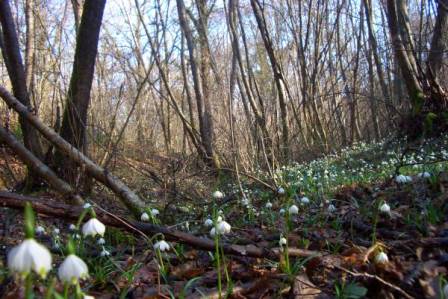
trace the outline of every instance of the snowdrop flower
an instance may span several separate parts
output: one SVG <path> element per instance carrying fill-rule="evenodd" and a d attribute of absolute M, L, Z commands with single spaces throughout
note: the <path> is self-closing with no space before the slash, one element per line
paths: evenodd
<path fill-rule="evenodd" d="M 376 264 L 384 264 L 388 263 L 389 260 L 387 254 L 383 252 L 381 252 L 376 255 L 374 260 Z"/>
<path fill-rule="evenodd" d="M 97 235 L 103 236 L 105 232 L 105 225 L 95 218 L 91 218 L 89 221 L 84 224 L 82 228 L 82 232 L 84 236 L 91 236 L 93 237 Z"/>
<path fill-rule="evenodd" d="M 265 207 L 269 209 L 272 208 L 272 203 L 271 202 L 267 202 L 265 206 Z"/>
<path fill-rule="evenodd" d="M 395 180 L 397 183 L 402 184 L 407 183 L 412 181 L 412 178 L 410 176 L 398 175 L 395 179 Z"/>
<path fill-rule="evenodd" d="M 281 247 L 285 245 L 287 245 L 287 239 L 283 237 L 281 237 L 279 241 L 279 246 Z"/>
<path fill-rule="evenodd" d="M 70 224 L 69 226 L 69 230 L 71 231 L 75 231 L 76 230 L 76 226 L 74 224 Z"/>
<path fill-rule="evenodd" d="M 154 208 L 155 209 L 151 209 L 151 215 L 154 217 L 160 214 L 159 210 Z"/>
<path fill-rule="evenodd" d="M 71 283 L 76 284 L 80 279 L 84 279 L 88 277 L 88 268 L 85 262 L 80 258 L 73 254 L 69 254 L 60 266 L 58 270 L 58 275 L 59 279 L 63 282 Z"/>
<path fill-rule="evenodd" d="M 387 203 L 383 203 L 380 207 L 379 209 L 381 213 L 386 214 L 390 214 L 391 210 L 389 205 Z"/>
<path fill-rule="evenodd" d="M 221 191 L 217 190 L 218 191 L 214 191 L 212 194 L 212 197 L 215 199 L 220 199 L 224 198 L 224 195 Z"/>
<path fill-rule="evenodd" d="M 279 195 L 281 195 L 285 194 L 285 189 L 281 187 L 279 187 L 277 191 Z"/>
<path fill-rule="evenodd" d="M 218 213 L 218 215 L 223 215 L 224 214 L 223 210 L 219 210 Z"/>
<path fill-rule="evenodd" d="M 210 235 L 212 238 L 215 237 L 216 233 L 216 229 L 213 227 L 210 231 Z"/>
<path fill-rule="evenodd" d="M 170 246 L 169 245 L 166 241 L 162 240 L 154 244 L 154 249 L 156 250 L 160 250 L 162 252 L 170 250 Z"/>
<path fill-rule="evenodd" d="M 8 267 L 12 272 L 16 272 L 22 274 L 28 274 L 32 270 L 44 278 L 52 266 L 52 258 L 50 253 L 48 249 L 33 239 L 27 239 L 20 244 L 14 247 L 8 254 L 7 259 L 7 263 Z"/>
<path fill-rule="evenodd" d="M 84 294 L 83 299 L 95 299 L 95 297 L 93 296 L 85 295 Z"/>
<path fill-rule="evenodd" d="M 419 173 L 418 176 L 418 177 L 423 178 L 427 178 L 431 177 L 431 174 L 428 172 L 421 172 L 423 173 Z"/>
<path fill-rule="evenodd" d="M 56 228 L 53 230 L 53 232 L 55 235 L 59 235 L 60 233 L 60 229 Z"/>
<path fill-rule="evenodd" d="M 103 249 L 100 253 L 100 256 L 103 257 L 109 256 L 111 255 L 109 251 L 107 251 L 104 247 Z"/>
<path fill-rule="evenodd" d="M 35 230 L 36 234 L 40 235 L 45 233 L 45 228 L 42 226 L 38 226 Z"/>
<path fill-rule="evenodd" d="M 299 209 L 298 208 L 296 205 L 292 205 L 289 209 L 289 214 L 298 214 Z"/>
<path fill-rule="evenodd" d="M 285 209 L 283 208 L 282 207 L 279 211 L 279 212 L 282 216 L 285 212 Z"/>
<path fill-rule="evenodd" d="M 448 298 L 448 283 L 446 284 L 445 285 L 443 289 L 443 291 L 445 298 Z"/>
<path fill-rule="evenodd" d="M 218 222 L 216 223 L 219 223 L 223 221 L 223 220 L 222 216 L 218 216 L 216 221 Z"/>
<path fill-rule="evenodd" d="M 149 215 L 145 212 L 143 213 L 142 213 L 140 218 L 141 220 L 141 221 L 145 222 L 149 221 Z"/>
<path fill-rule="evenodd" d="M 79 239 L 81 238 L 81 235 L 80 235 L 76 233 L 76 234 L 73 235 L 73 239 L 76 239 L 74 240 Z"/>
<path fill-rule="evenodd" d="M 301 201 L 302 204 L 308 204 L 310 201 L 308 197 L 302 197 L 300 201 Z"/>
<path fill-rule="evenodd" d="M 327 212 L 334 213 L 336 211 L 336 207 L 332 204 L 330 204 L 327 209 L 329 211 Z"/>
<path fill-rule="evenodd" d="M 98 245 L 104 245 L 106 242 L 104 238 L 99 238 L 97 242 Z"/>
<path fill-rule="evenodd" d="M 217 226 L 218 233 L 223 234 L 225 234 L 230 233 L 231 229 L 231 225 L 225 221 L 222 221 L 218 223 Z"/>
<path fill-rule="evenodd" d="M 211 219 L 206 219 L 206 221 L 204 223 L 205 226 L 208 227 L 212 226 L 213 224 L 213 220 Z"/>
<path fill-rule="evenodd" d="M 92 207 L 93 206 L 89 203 L 85 203 L 83 206 L 84 209 L 88 209 Z"/>

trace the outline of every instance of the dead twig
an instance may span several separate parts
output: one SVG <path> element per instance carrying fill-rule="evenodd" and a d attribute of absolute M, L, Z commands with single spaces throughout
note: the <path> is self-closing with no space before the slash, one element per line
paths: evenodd
<path fill-rule="evenodd" d="M 406 298 L 410 299 L 414 299 L 414 297 L 410 295 L 403 290 L 399 287 L 389 282 L 388 282 L 380 277 L 375 275 L 363 272 L 364 273 L 355 272 L 338 265 L 333 265 L 334 268 L 338 269 L 347 273 L 355 277 L 361 277 L 371 279 L 373 279 L 390 288 L 398 292 L 403 296 Z"/>

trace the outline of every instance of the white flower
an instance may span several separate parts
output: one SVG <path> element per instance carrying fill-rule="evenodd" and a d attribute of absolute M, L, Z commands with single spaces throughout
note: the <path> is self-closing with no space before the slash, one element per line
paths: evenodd
<path fill-rule="evenodd" d="M 225 221 L 222 221 L 217 224 L 217 229 L 219 234 L 226 234 L 230 232 L 231 230 L 231 225 Z"/>
<path fill-rule="evenodd" d="M 213 224 L 213 220 L 211 219 L 207 219 L 204 223 L 205 226 L 208 227 L 212 226 Z"/>
<path fill-rule="evenodd" d="M 45 228 L 42 226 L 38 226 L 35 230 L 36 234 L 40 235 L 45 233 Z"/>
<path fill-rule="evenodd" d="M 332 213 L 336 211 L 336 207 L 332 204 L 330 204 L 327 209 L 328 211 L 328 212 Z"/>
<path fill-rule="evenodd" d="M 60 229 L 56 228 L 53 230 L 53 232 L 55 235 L 59 235 L 60 233 Z"/>
<path fill-rule="evenodd" d="M 16 246 L 8 253 L 7 260 L 7 264 L 9 269 L 13 272 L 17 272 L 21 274 L 28 274 L 32 270 L 38 274 L 42 277 L 45 277 L 47 273 L 52 267 L 52 258 L 50 253 L 48 249 L 34 240 L 35 239 L 27 239 L 20 244 Z"/>
<path fill-rule="evenodd" d="M 302 204 L 308 204 L 310 201 L 308 197 L 302 197 L 300 201 L 301 201 Z"/>
<path fill-rule="evenodd" d="M 69 225 L 69 230 L 72 231 L 76 230 L 76 225 L 72 224 Z"/>
<path fill-rule="evenodd" d="M 84 236 L 91 236 L 93 237 L 97 235 L 103 236 L 105 232 L 105 225 L 95 218 L 91 218 L 89 221 L 84 224 L 82 228 L 82 232 Z"/>
<path fill-rule="evenodd" d="M 220 199 L 224 198 L 224 195 L 221 191 L 217 190 L 218 191 L 214 191 L 212 194 L 212 197 L 215 199 Z"/>
<path fill-rule="evenodd" d="M 93 296 L 85 295 L 84 294 L 83 299 L 95 299 L 95 297 Z"/>
<path fill-rule="evenodd" d="M 63 282 L 72 283 L 77 283 L 80 279 L 84 279 L 88 277 L 88 268 L 85 262 L 77 256 L 73 254 L 69 254 L 60 266 L 58 270 L 58 275 L 59 279 Z"/>
<path fill-rule="evenodd" d="M 100 254 L 101 258 L 102 257 L 110 256 L 111 255 L 109 251 L 107 251 L 104 247 Z"/>
<path fill-rule="evenodd" d="M 390 214 L 391 208 L 390 210 L 390 206 L 386 203 L 383 203 L 380 207 L 379 209 L 381 213 L 386 214 Z"/>
<path fill-rule="evenodd" d="M 265 206 L 265 207 L 269 209 L 272 208 L 272 203 L 271 202 L 267 202 Z"/>
<path fill-rule="evenodd" d="M 140 218 L 141 220 L 142 221 L 147 222 L 145 221 L 149 221 L 149 215 L 145 212 L 143 213 L 142 213 Z"/>
<path fill-rule="evenodd" d="M 398 175 L 395 179 L 395 180 L 397 183 L 402 184 L 407 183 L 412 181 L 412 178 L 410 176 Z"/>
<path fill-rule="evenodd" d="M 279 212 L 282 216 L 285 212 L 285 209 L 283 208 L 282 207 L 279 211 Z"/>
<path fill-rule="evenodd" d="M 281 237 L 279 241 L 279 246 L 282 247 L 282 246 L 287 244 L 287 239 L 283 237 Z"/>
<path fill-rule="evenodd" d="M 104 238 L 99 238 L 97 242 L 98 245 L 104 245 L 106 242 Z"/>
<path fill-rule="evenodd" d="M 423 173 L 419 173 L 418 176 L 418 177 L 423 178 L 427 178 L 431 177 L 431 174 L 428 172 L 421 172 Z"/>
<path fill-rule="evenodd" d="M 154 208 L 155 209 L 151 209 L 151 215 L 154 217 L 160 214 L 159 210 Z"/>
<path fill-rule="evenodd" d="M 85 203 L 83 206 L 84 209 L 88 209 L 92 207 L 93 206 L 89 203 Z"/>
<path fill-rule="evenodd" d="M 285 189 L 281 187 L 279 187 L 277 191 L 278 193 L 278 194 L 282 195 L 285 194 Z"/>
<path fill-rule="evenodd" d="M 154 248 L 155 250 L 159 250 L 163 252 L 166 251 L 170 250 L 170 246 L 169 245 L 166 241 L 162 240 L 154 244 Z"/>
<path fill-rule="evenodd" d="M 218 213 L 218 215 L 223 215 L 224 214 L 223 210 L 219 210 Z"/>
<path fill-rule="evenodd" d="M 445 298 L 448 298 L 448 283 L 446 284 L 445 285 L 443 289 L 443 291 Z"/>
<path fill-rule="evenodd" d="M 292 205 L 289 209 L 289 214 L 298 214 L 299 209 L 298 208 L 296 205 Z"/>
<path fill-rule="evenodd" d="M 215 237 L 216 231 L 217 230 L 213 227 L 210 231 L 210 235 L 211 237 Z"/>
<path fill-rule="evenodd" d="M 223 221 L 223 218 L 220 216 L 218 216 L 216 221 L 218 222 L 216 223 L 219 223 Z"/>
<path fill-rule="evenodd" d="M 387 254 L 383 252 L 381 252 L 376 255 L 374 260 L 376 264 L 384 264 L 388 263 L 389 260 Z"/>

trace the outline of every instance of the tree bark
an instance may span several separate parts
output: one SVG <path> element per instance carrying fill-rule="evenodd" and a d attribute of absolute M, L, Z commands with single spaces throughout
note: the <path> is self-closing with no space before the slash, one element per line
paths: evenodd
<path fill-rule="evenodd" d="M 396 1 L 394 0 L 387 0 L 387 16 L 389 25 L 390 35 L 394 52 L 402 74 L 412 105 L 413 114 L 418 114 L 422 108 L 423 102 L 423 89 L 418 77 L 416 61 L 412 49 L 413 49 L 408 29 L 409 27 L 408 19 L 404 17 L 408 14 L 405 12 L 406 6 L 403 0 Z"/>
<path fill-rule="evenodd" d="M 282 142 L 281 146 L 282 160 L 287 161 L 289 154 L 289 139 L 287 97 L 286 84 L 281 67 L 276 58 L 271 38 L 267 29 L 266 24 L 261 5 L 257 0 L 251 0 L 251 6 L 257 22 L 258 27 L 266 49 L 270 62 L 273 74 L 274 81 L 276 86 L 280 109 L 282 129 L 282 133 L 281 138 Z"/>
<path fill-rule="evenodd" d="M 444 54 L 448 48 L 448 0 L 438 0 L 438 11 L 432 39 L 431 46 L 428 59 L 429 65 L 434 76 L 437 78 L 440 72 L 440 70 L 443 64 L 443 60 Z"/>
<path fill-rule="evenodd" d="M 195 94 L 198 113 L 200 136 L 201 134 L 201 141 L 206 153 L 205 162 L 214 167 L 219 168 L 219 161 L 215 153 L 213 143 L 213 124 L 211 106 L 210 108 L 209 99 L 204 100 L 202 81 L 200 77 L 200 71 L 196 61 L 195 48 L 192 34 L 192 30 L 186 18 L 186 8 L 183 0 L 176 0 L 179 22 L 183 33 L 187 42 L 187 47 L 189 54 L 190 66 L 193 79 L 193 85 Z"/>
<path fill-rule="evenodd" d="M 88 110 L 90 102 L 90 93 L 93 80 L 95 63 L 103 14 L 106 0 L 86 0 L 84 4 L 82 17 L 77 36 L 75 54 L 72 73 L 60 133 L 62 137 L 80 151 L 86 154 L 86 127 Z M 73 163 L 61 162 L 65 160 L 64 155 L 58 151 L 55 162 L 61 164 L 62 166 L 59 172 L 69 183 L 74 184 L 78 178 L 80 170 Z"/>
<path fill-rule="evenodd" d="M 20 53 L 20 49 L 17 35 L 9 4 L 9 0 L 0 0 L 0 22 L 2 26 L 3 42 L 2 52 L 13 90 L 14 95 L 20 102 L 31 110 L 31 106 L 27 88 L 25 70 Z M 42 159 L 44 158 L 42 147 L 40 143 L 39 137 L 35 129 L 31 126 L 20 116 L 19 120 L 23 136 L 25 147 L 31 151 L 37 158 Z"/>

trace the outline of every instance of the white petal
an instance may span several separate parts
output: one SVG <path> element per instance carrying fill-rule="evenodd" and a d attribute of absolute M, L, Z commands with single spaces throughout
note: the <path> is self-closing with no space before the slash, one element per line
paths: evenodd
<path fill-rule="evenodd" d="M 90 220 L 83 225 L 82 230 L 84 236 L 94 236 L 98 234 L 98 235 L 103 236 L 105 232 L 105 225 L 95 218 L 91 218 Z"/>
<path fill-rule="evenodd" d="M 76 282 L 80 279 L 85 279 L 88 275 L 88 268 L 84 261 L 75 255 L 72 254 L 68 256 L 60 266 L 58 270 L 58 276 L 61 281 L 71 283 Z"/>

